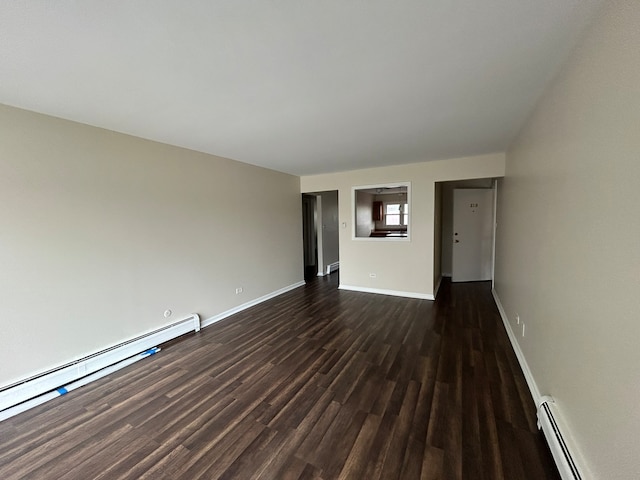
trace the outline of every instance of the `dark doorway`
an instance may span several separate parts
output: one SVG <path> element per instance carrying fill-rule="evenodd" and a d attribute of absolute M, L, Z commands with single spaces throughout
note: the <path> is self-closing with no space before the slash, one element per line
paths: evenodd
<path fill-rule="evenodd" d="M 304 194 L 302 196 L 303 222 L 303 239 L 304 261 L 304 278 L 307 280 L 317 276 L 318 272 L 318 264 L 317 260 L 318 256 L 317 247 L 317 224 L 316 201 L 316 196 Z"/>

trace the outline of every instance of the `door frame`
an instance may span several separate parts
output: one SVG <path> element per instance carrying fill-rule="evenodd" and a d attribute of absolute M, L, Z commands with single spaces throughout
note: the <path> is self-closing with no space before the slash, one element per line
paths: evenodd
<path fill-rule="evenodd" d="M 491 270 L 492 282 L 494 281 L 495 275 L 495 261 L 497 217 L 498 183 L 499 177 L 494 178 L 480 178 L 438 181 L 433 183 L 442 185 L 442 198 L 440 206 L 440 214 L 442 218 L 438 229 L 434 229 L 434 235 L 439 237 L 440 245 L 440 279 L 448 277 L 451 278 L 452 272 L 452 250 L 453 220 L 453 194 L 452 192 L 454 188 L 478 188 L 493 189 L 494 193 L 493 206 L 494 221 L 493 228 Z M 437 292 L 437 287 L 441 280 L 434 279 L 434 292 Z M 437 242 L 434 238 L 434 248 Z"/>

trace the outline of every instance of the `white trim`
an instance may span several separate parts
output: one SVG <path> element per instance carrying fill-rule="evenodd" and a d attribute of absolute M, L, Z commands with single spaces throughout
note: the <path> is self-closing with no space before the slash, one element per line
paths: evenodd
<path fill-rule="evenodd" d="M 60 387 L 54 390 L 8 408 L 4 410 L 0 411 L 0 422 L 44 403 L 52 399 L 66 394 L 69 392 L 96 380 L 100 379 L 136 362 L 160 351 L 160 347 L 155 347 L 102 369 L 94 373 L 81 378 L 69 384 Z"/>
<path fill-rule="evenodd" d="M 411 181 L 400 181 L 402 182 L 384 183 L 369 185 L 352 186 L 351 191 L 351 213 L 352 225 L 351 240 L 362 241 L 388 241 L 411 242 L 412 220 L 413 210 L 411 192 Z M 409 218 L 405 237 L 358 237 L 356 234 L 357 227 L 356 216 L 356 191 L 377 188 L 392 188 L 395 187 L 407 187 L 407 203 L 410 209 Z"/>
<path fill-rule="evenodd" d="M 513 331 L 507 316 L 496 291 L 492 287 L 491 291 L 510 341 L 518 360 L 531 394 L 536 405 L 538 405 L 541 395 L 538 387 L 524 355 Z"/>
<path fill-rule="evenodd" d="M 318 276 L 322 276 L 322 271 L 324 263 L 323 243 L 324 241 L 324 229 L 322 207 L 322 196 L 318 194 L 319 195 L 315 195 L 316 200 L 315 205 L 314 220 L 316 243 L 316 265 L 318 266 L 319 274 Z"/>
<path fill-rule="evenodd" d="M 560 453 L 559 443 L 549 423 L 549 419 L 542 415 L 541 410 L 542 404 L 546 403 L 558 413 L 554 418 L 557 423 L 557 427 L 572 460 L 581 465 L 581 469 L 576 465 L 578 472 L 583 471 L 585 462 L 573 440 L 569 429 L 564 423 L 561 413 L 552 397 L 548 396 L 542 396 L 518 342 L 496 291 L 492 288 L 492 294 L 506 330 L 510 341 L 518 360 L 533 399 L 537 409 L 538 425 L 543 431 L 557 467 L 563 479 L 572 479 L 585 477 L 575 477 L 568 465 L 566 457 Z"/>
<path fill-rule="evenodd" d="M 408 235 L 405 237 L 355 237 L 351 239 L 355 241 L 376 242 L 411 242 Z"/>
<path fill-rule="evenodd" d="M 290 285 L 238 306 L 204 320 L 201 324 L 203 328 L 215 323 L 235 314 L 273 298 L 306 284 L 303 280 Z"/>
<path fill-rule="evenodd" d="M 4 410 L 39 396 L 106 368 L 167 341 L 192 331 L 200 331 L 200 318 L 198 314 L 193 314 L 178 322 L 173 323 L 118 344 L 106 348 L 66 364 L 60 365 L 4 387 L 0 391 L 0 410 Z"/>
<path fill-rule="evenodd" d="M 561 420 L 562 415 L 554 399 L 550 396 L 542 396 L 537 405 L 538 428 L 542 430 L 546 439 L 561 477 L 564 480 L 578 480 L 586 478 L 579 464 L 585 465 L 582 457 L 577 454 L 577 450 L 572 443 L 571 438 L 565 435 L 563 426 Z"/>
<path fill-rule="evenodd" d="M 408 226 L 408 223 L 403 224 L 402 220 L 408 219 L 409 214 L 404 211 L 403 205 L 408 205 L 408 198 L 407 201 L 403 202 L 400 200 L 395 200 L 391 201 L 387 200 L 382 201 L 383 207 L 383 214 L 384 222 L 385 229 L 392 230 L 396 230 L 398 226 Z M 400 210 L 399 214 L 400 220 L 399 225 L 391 225 L 387 223 L 387 216 L 389 215 L 387 212 L 387 205 L 398 205 Z"/>
<path fill-rule="evenodd" d="M 408 292 L 392 290 L 373 288 L 354 286 L 340 284 L 339 289 L 344 290 L 368 293 L 379 294 L 412 298 L 428 300 L 436 300 L 432 294 L 419 293 L 415 292 Z"/>
<path fill-rule="evenodd" d="M 494 179 L 492 189 L 493 187 L 493 215 L 492 219 L 493 223 L 492 240 L 492 249 L 491 270 L 491 274 L 492 290 L 495 286 L 495 270 L 496 248 L 497 219 L 497 205 L 498 187 L 498 183 L 497 179 Z"/>
<path fill-rule="evenodd" d="M 326 274 L 329 275 L 335 271 L 339 269 L 340 262 L 338 261 L 336 262 L 334 262 L 326 266 Z"/>

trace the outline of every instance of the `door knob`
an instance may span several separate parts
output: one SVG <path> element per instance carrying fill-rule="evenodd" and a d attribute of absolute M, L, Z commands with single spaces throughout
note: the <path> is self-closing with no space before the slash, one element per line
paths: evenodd
<path fill-rule="evenodd" d="M 459 240 L 457 239 L 455 239 L 455 243 L 459 243 Z"/>

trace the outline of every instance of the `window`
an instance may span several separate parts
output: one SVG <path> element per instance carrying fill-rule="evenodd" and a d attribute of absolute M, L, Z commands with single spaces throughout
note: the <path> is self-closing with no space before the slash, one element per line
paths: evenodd
<path fill-rule="evenodd" d="M 385 203 L 384 216 L 384 221 L 386 226 L 404 226 L 408 225 L 408 218 L 409 212 L 408 203 L 394 203 L 389 202 Z"/>

